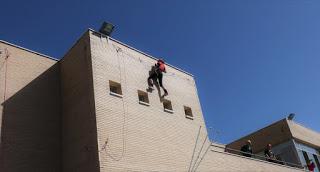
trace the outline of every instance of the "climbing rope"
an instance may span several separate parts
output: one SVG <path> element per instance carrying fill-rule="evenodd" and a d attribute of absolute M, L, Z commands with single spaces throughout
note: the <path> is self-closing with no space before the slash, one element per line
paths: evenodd
<path fill-rule="evenodd" d="M 3 67 L 5 68 L 4 71 L 4 86 L 3 101 L 3 111 L 4 113 L 5 105 L 6 98 L 7 86 L 7 75 L 8 61 L 7 63 L 9 56 L 9 52 L 6 48 L 5 50 L 5 54 L 4 61 L 1 66 L 0 69 L 0 71 Z"/>
<path fill-rule="evenodd" d="M 201 127 L 203 126 L 199 126 L 199 128 L 196 140 L 195 145 L 193 151 L 193 152 L 189 166 L 188 172 L 190 172 L 190 168 L 191 168 L 193 162 L 194 154 L 196 150 L 197 145 L 199 136 L 200 135 Z"/>
<path fill-rule="evenodd" d="M 197 162 L 200 157 L 200 155 L 205 144 L 208 138 L 208 134 L 207 134 L 203 143 L 201 147 L 199 152 L 198 153 L 197 157 L 194 164 L 191 166 L 191 172 L 192 172 L 194 168 L 197 163 Z"/>
<path fill-rule="evenodd" d="M 195 172 L 196 172 L 196 171 L 200 165 L 200 164 L 204 158 L 211 146 L 211 142 L 208 143 L 210 143 L 207 148 L 205 152 L 201 158 L 198 164 L 195 163 L 195 168 L 192 170 Z"/>
<path fill-rule="evenodd" d="M 107 148 L 109 147 L 108 143 L 109 139 L 108 137 L 107 139 L 102 147 L 101 151 L 103 151 L 104 150 L 107 156 L 109 156 L 112 160 L 116 161 L 120 161 L 124 156 L 125 155 L 125 151 L 126 143 L 125 144 L 126 138 L 125 132 L 126 116 L 126 110 L 128 107 L 126 102 L 125 104 L 125 97 L 124 97 L 120 100 L 122 100 L 123 114 L 122 132 L 122 147 L 121 156 L 117 158 L 115 157 L 117 156 L 110 154 L 112 153 L 108 153 Z M 121 65 L 120 60 L 119 53 L 121 50 L 121 48 L 119 48 L 115 49 L 108 47 L 111 49 L 113 49 L 112 51 L 116 54 L 117 58 L 119 73 L 120 81 L 122 81 L 122 76 Z M 125 62 L 123 59 L 124 69 L 124 77 L 125 87 L 124 91 L 126 94 L 127 90 L 127 83 L 125 66 L 126 66 Z M 116 51 L 113 51 L 114 49 Z"/>

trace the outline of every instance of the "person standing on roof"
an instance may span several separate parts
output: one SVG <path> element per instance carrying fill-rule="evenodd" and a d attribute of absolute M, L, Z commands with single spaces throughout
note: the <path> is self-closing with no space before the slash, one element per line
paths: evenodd
<path fill-rule="evenodd" d="M 264 155 L 265 155 L 267 161 L 272 162 L 276 162 L 276 158 L 272 150 L 272 145 L 269 143 L 264 151 Z"/>
<path fill-rule="evenodd" d="M 159 59 L 155 65 L 155 69 L 152 73 L 148 78 L 148 81 L 149 89 L 153 89 L 153 80 L 158 80 L 159 86 L 163 89 L 165 94 L 164 94 L 165 96 L 169 94 L 168 93 L 166 89 L 164 87 L 162 82 L 163 76 L 163 72 L 166 73 L 165 63 L 163 59 Z"/>
<path fill-rule="evenodd" d="M 307 165 L 307 169 L 308 167 L 309 172 L 314 172 L 315 166 L 314 162 L 312 160 L 308 160 Z"/>
<path fill-rule="evenodd" d="M 242 155 L 247 157 L 251 157 L 253 152 L 252 151 L 252 145 L 251 140 L 247 140 L 246 144 L 243 146 L 241 148 Z"/>

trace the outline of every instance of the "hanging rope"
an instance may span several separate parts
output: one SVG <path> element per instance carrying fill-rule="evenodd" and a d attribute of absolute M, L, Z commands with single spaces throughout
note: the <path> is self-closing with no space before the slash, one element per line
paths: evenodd
<path fill-rule="evenodd" d="M 7 86 L 7 80 L 8 64 L 8 60 L 10 55 L 8 50 L 6 48 L 5 50 L 5 56 L 3 64 L 2 64 L 0 69 L 1 71 L 2 67 L 5 67 L 4 74 L 4 91 L 3 95 L 2 108 L 2 114 L 3 112 L 2 116 L 6 115 L 5 114 L 6 106 L 6 102 L 7 96 L 6 98 Z M 0 121 L 1 124 L 4 121 Z M 1 132 L 1 128 L 0 130 Z"/>
<path fill-rule="evenodd" d="M 199 162 L 195 167 L 194 172 L 196 172 L 197 168 L 201 165 L 200 164 L 207 153 L 211 146 L 211 141 L 207 148 L 205 152 L 201 158 Z"/>
<path fill-rule="evenodd" d="M 207 140 L 208 136 L 207 134 L 205 138 L 205 139 L 201 147 L 199 152 L 198 153 L 197 157 L 194 164 L 191 166 L 191 172 L 192 172 L 194 168 L 197 163 L 197 162 L 200 157 L 200 155 L 205 144 Z"/>
<path fill-rule="evenodd" d="M 110 153 L 108 153 L 107 148 L 108 147 L 109 147 L 108 143 L 109 139 L 108 137 L 107 139 L 102 147 L 101 151 L 105 151 L 106 155 L 110 157 L 111 159 L 115 161 L 119 161 L 124 157 L 125 153 L 125 149 L 126 145 L 125 141 L 126 141 L 125 131 L 126 117 L 126 110 L 128 107 L 126 102 L 125 104 L 125 97 L 122 97 L 122 98 L 123 116 L 122 133 L 122 147 L 121 156 L 118 158 Z M 116 54 L 117 58 L 119 73 L 120 81 L 122 81 L 122 78 L 121 65 L 120 61 L 119 52 L 122 50 L 119 48 L 111 50 Z M 124 76 L 125 88 L 124 92 L 126 93 L 127 91 L 127 87 L 126 74 L 125 65 L 126 67 L 125 61 L 123 61 L 124 67 Z M 113 48 L 108 47 L 111 49 Z M 124 59 L 123 57 L 122 59 Z"/>
<path fill-rule="evenodd" d="M 5 105 L 6 98 L 7 86 L 7 78 L 8 64 L 9 52 L 6 48 L 5 51 L 5 56 L 4 61 L 1 66 L 0 70 L 1 70 L 3 66 L 5 68 L 4 71 L 4 87 L 3 102 L 3 111 L 4 113 Z"/>
<path fill-rule="evenodd" d="M 196 150 L 197 145 L 199 136 L 200 135 L 201 127 L 200 125 L 199 128 L 196 140 L 193 152 L 189 166 L 188 172 L 190 172 L 190 169 L 193 161 L 194 155 L 194 154 Z"/>

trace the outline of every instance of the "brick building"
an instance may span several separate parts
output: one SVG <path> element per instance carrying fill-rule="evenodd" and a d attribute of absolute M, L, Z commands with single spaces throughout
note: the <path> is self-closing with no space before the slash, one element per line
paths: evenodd
<path fill-rule="evenodd" d="M 112 171 L 272 171 L 287 172 L 302 171 L 302 169 L 268 162 L 225 152 L 225 146 L 209 142 L 194 79 L 192 75 L 174 66 L 167 65 L 167 73 L 164 77 L 164 83 L 170 94 L 163 99 L 161 91 L 156 89 L 151 92 L 146 91 L 147 79 L 150 70 L 156 61 L 154 57 L 133 48 L 121 42 L 90 29 L 81 36 L 61 60 L 56 59 L 3 41 L 0 42 L 1 57 L 0 62 L 0 95 L 2 95 L 0 111 L 1 123 L 0 171 L 8 172 L 33 171 L 99 172 Z"/>
<path fill-rule="evenodd" d="M 250 134 L 235 141 L 225 146 L 228 148 L 239 150 L 244 143 L 249 139 L 252 141 L 253 149 L 253 153 L 262 155 L 264 154 L 264 150 L 269 143 L 273 145 L 273 151 L 277 158 L 288 163 L 299 164 L 297 165 L 306 166 L 308 161 L 311 160 L 314 162 L 316 167 L 315 172 L 319 172 L 320 166 L 319 159 L 320 161 L 320 134 L 306 127 L 291 120 L 283 119 L 268 126 Z"/>

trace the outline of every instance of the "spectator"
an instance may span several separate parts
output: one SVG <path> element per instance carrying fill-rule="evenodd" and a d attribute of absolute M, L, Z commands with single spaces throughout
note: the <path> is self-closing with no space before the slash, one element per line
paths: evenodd
<path fill-rule="evenodd" d="M 276 159 L 276 158 L 272 150 L 270 149 L 272 149 L 272 145 L 269 143 L 264 151 L 264 155 L 265 155 L 267 161 L 272 162 L 277 162 Z"/>
<path fill-rule="evenodd" d="M 250 157 L 252 156 L 252 147 L 251 140 L 247 140 L 246 144 L 245 145 L 241 147 L 241 151 L 243 156 Z"/>
<path fill-rule="evenodd" d="M 314 172 L 315 166 L 314 162 L 311 160 L 310 159 L 307 163 L 307 167 L 310 172 Z"/>

